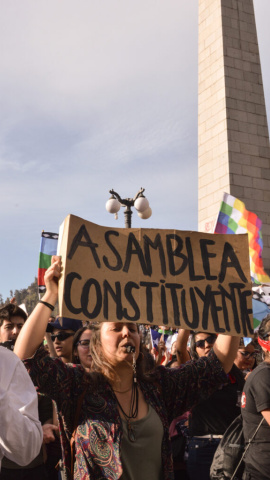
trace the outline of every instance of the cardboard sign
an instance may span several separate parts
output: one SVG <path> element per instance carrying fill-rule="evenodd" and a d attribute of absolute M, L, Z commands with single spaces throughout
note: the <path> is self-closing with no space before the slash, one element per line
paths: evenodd
<path fill-rule="evenodd" d="M 253 334 L 252 298 L 249 263 L 248 235 L 218 235 L 195 232 L 153 229 L 124 229 L 99 226 L 75 216 L 70 215 L 65 219 L 60 247 L 63 271 L 59 287 L 59 311 L 61 316 L 96 322 L 107 321 L 128 321 L 156 325 L 168 325 L 172 327 L 247 336 Z"/>

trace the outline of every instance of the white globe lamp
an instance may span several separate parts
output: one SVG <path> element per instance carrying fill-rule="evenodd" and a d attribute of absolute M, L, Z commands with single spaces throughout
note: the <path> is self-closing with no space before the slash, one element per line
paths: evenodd
<path fill-rule="evenodd" d="M 134 205 L 137 211 L 141 213 L 143 212 L 149 208 L 149 203 L 146 197 L 142 196 L 140 196 L 135 200 Z"/>
<path fill-rule="evenodd" d="M 120 202 L 114 197 L 112 196 L 106 203 L 106 209 L 109 213 L 114 214 L 115 214 L 120 210 L 121 206 Z"/>
<path fill-rule="evenodd" d="M 152 213 L 152 210 L 150 206 L 147 209 L 142 212 L 138 212 L 138 216 L 143 219 L 147 219 L 151 217 Z"/>

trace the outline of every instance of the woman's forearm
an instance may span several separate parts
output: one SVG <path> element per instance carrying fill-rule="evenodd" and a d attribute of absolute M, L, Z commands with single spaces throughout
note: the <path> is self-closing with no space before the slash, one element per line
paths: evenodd
<path fill-rule="evenodd" d="M 227 374 L 231 370 L 234 361 L 239 347 L 240 337 L 231 336 L 227 335 L 223 335 L 219 334 L 217 339 L 215 343 L 213 348 L 215 353 L 219 359 L 222 364 L 224 370 Z"/>
<path fill-rule="evenodd" d="M 187 330 L 179 329 L 177 338 L 176 343 L 176 352 L 178 364 L 179 365 L 183 364 L 190 360 L 190 357 L 187 348 L 188 339 L 190 334 L 190 330 Z"/>

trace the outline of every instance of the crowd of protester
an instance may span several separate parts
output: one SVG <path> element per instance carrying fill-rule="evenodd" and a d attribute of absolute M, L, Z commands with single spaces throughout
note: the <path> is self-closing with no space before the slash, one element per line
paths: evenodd
<path fill-rule="evenodd" d="M 60 260 L 56 256 L 46 274 L 46 293 L 29 317 L 19 306 L 11 303 L 0 309 L 1 407 L 0 438 L 0 480 L 120 479 L 125 480 L 210 480 L 210 469 L 216 449 L 228 426 L 242 412 L 246 442 L 263 415 L 264 423 L 246 458 L 245 480 L 265 480 L 270 478 L 269 442 L 270 436 L 270 318 L 266 318 L 260 326 L 259 337 L 250 340 L 204 332 L 194 332 L 175 329 L 172 344 L 167 348 L 163 334 L 156 348 L 152 344 L 149 326 L 122 322 L 87 323 L 67 318 L 53 318 L 52 313 L 57 300 Z M 24 361 L 27 371 L 19 359 Z"/>

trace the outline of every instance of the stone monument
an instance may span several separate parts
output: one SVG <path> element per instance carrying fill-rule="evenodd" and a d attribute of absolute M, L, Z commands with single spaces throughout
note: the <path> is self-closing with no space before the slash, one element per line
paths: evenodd
<path fill-rule="evenodd" d="M 213 232 L 223 193 L 227 192 L 243 201 L 247 209 L 256 213 L 263 222 L 263 260 L 265 269 L 270 270 L 270 156 L 269 137 L 256 28 L 253 0 L 199 0 L 199 110 L 198 115 L 199 201 L 199 231 Z"/>

